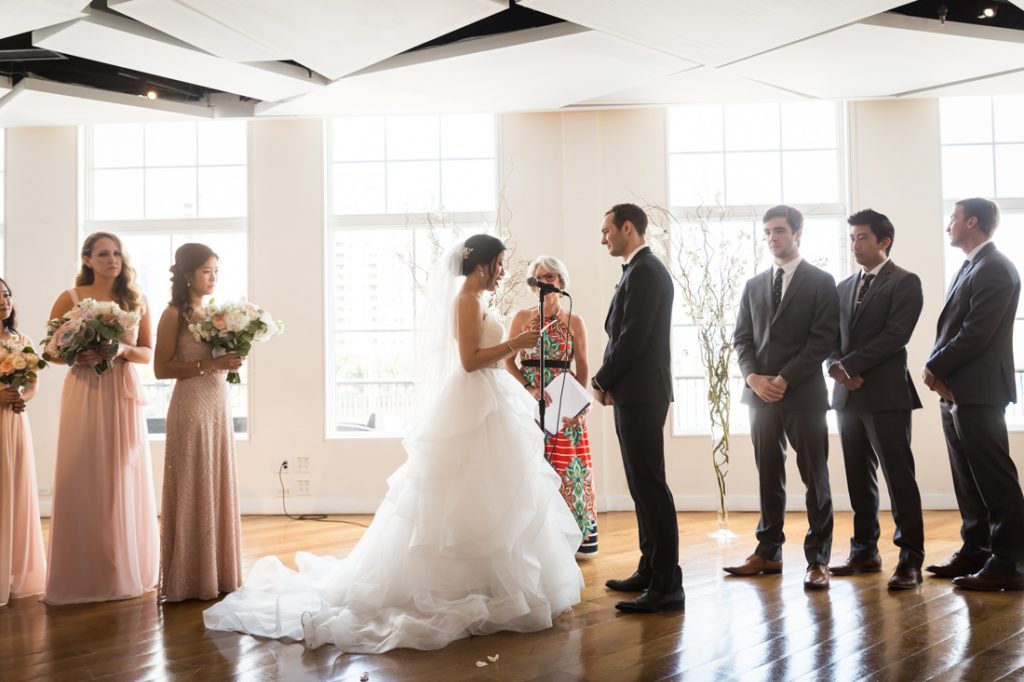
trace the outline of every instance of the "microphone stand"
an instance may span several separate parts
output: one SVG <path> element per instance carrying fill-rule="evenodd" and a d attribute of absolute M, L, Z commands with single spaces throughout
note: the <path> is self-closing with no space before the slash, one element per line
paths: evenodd
<path fill-rule="evenodd" d="M 545 357 L 543 339 L 543 331 L 541 331 L 538 341 L 539 347 L 539 351 L 538 355 L 539 361 L 538 371 L 540 391 L 538 401 L 538 406 L 540 421 L 540 426 L 547 439 L 545 416 L 546 409 L 545 396 Z M 543 287 L 538 287 L 539 305 L 539 328 L 543 330 L 545 323 L 545 309 L 544 311 L 546 293 Z"/>

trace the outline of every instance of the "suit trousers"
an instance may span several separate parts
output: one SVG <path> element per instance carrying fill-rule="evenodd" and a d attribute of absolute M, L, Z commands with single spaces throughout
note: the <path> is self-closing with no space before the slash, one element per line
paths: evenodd
<path fill-rule="evenodd" d="M 660 592 L 674 592 L 682 587 L 682 575 L 678 559 L 678 527 L 674 499 L 666 481 L 663 431 L 669 404 L 614 405 L 615 424 L 628 487 L 636 508 L 641 556 L 637 572 L 651 578 L 651 588 Z"/>
<path fill-rule="evenodd" d="M 833 529 L 833 510 L 827 465 L 828 447 L 828 435 L 825 410 L 790 410 L 771 404 L 750 408 L 751 432 L 759 478 L 761 516 L 756 532 L 758 543 L 755 553 L 768 560 L 781 561 L 786 503 L 786 474 L 785 467 L 787 438 L 796 453 L 799 472 L 806 489 L 805 498 L 809 528 L 804 540 L 804 551 L 808 564 L 829 564 Z"/>
<path fill-rule="evenodd" d="M 954 488 L 962 519 L 961 534 L 963 542 L 962 554 L 978 558 L 991 554 L 1006 561 L 1024 561 L 1024 500 L 1016 468 L 1010 456 L 1004 408 L 990 405 L 951 405 L 943 401 L 941 407 L 942 422 L 953 476 Z"/>
<path fill-rule="evenodd" d="M 900 549 L 900 562 L 920 568 L 924 557 L 924 537 L 921 498 L 915 475 L 915 465 L 911 448 L 911 410 L 871 412 L 839 410 L 837 414 L 847 481 L 853 510 L 854 534 L 851 540 L 851 556 L 872 556 L 878 553 L 877 546 L 880 534 L 877 470 L 880 464 L 889 492 L 892 512 L 896 527 L 894 542 Z"/>

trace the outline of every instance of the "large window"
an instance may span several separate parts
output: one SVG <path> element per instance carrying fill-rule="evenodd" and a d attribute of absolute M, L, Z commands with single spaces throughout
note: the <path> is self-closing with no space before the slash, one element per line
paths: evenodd
<path fill-rule="evenodd" d="M 840 105 L 830 102 L 677 107 L 668 110 L 669 198 L 677 229 L 685 233 L 692 229 L 695 214 L 710 215 L 713 229 L 747 232 L 751 246 L 763 245 L 761 217 L 770 206 L 785 203 L 800 209 L 806 217 L 800 250 L 803 257 L 831 273 L 837 280 L 847 275 L 847 232 L 843 165 L 844 115 Z M 673 329 L 673 369 L 676 397 L 673 410 L 673 434 L 708 433 L 707 383 L 700 357 L 695 327 L 685 311 L 681 296 L 677 293 Z M 741 431 L 749 429 L 747 409 L 739 403 L 743 382 L 736 367 L 733 385 L 732 430 Z M 761 247 L 758 266 L 743 279 L 770 266 L 770 254 Z"/>
<path fill-rule="evenodd" d="M 119 234 L 150 305 L 154 331 L 170 294 L 170 269 L 177 246 L 194 240 L 209 245 L 220 256 L 220 278 L 214 298 L 223 301 L 245 296 L 248 288 L 247 173 L 247 127 L 245 121 L 224 122 L 96 125 L 89 129 L 86 141 L 85 233 L 101 230 Z M 173 381 L 157 381 L 151 365 L 138 367 L 147 394 L 145 412 L 151 436 L 163 434 Z M 247 374 L 243 368 L 241 384 L 230 387 L 235 433 L 241 436 L 247 432 Z"/>
<path fill-rule="evenodd" d="M 991 198 L 999 204 L 1001 211 L 1001 223 L 994 236 L 997 247 L 1013 261 L 1019 272 L 1024 272 L 1024 96 L 1001 96 L 996 97 L 946 98 L 940 100 L 942 159 L 942 187 L 946 215 L 951 214 L 956 200 L 977 196 Z M 1015 429 L 1024 429 L 1024 299 L 1018 306 L 1014 331 L 1014 343 L 1018 402 L 1007 408 L 1007 425 Z M 936 236 L 946 240 L 945 272 L 948 286 L 964 259 L 964 252 L 948 245 L 948 238 L 936 228 Z"/>
<path fill-rule="evenodd" d="M 417 309 L 422 305 L 421 291 L 426 276 L 445 247 L 469 233 L 492 229 L 496 219 L 497 187 L 495 116 L 486 115 L 422 116 L 343 117 L 330 121 L 329 146 L 328 297 L 329 307 L 327 432 L 329 436 L 361 433 L 396 434 L 406 424 L 412 408 L 415 373 Z"/>
<path fill-rule="evenodd" d="M 6 253 L 6 196 L 5 192 L 6 188 L 6 152 L 5 139 L 6 129 L 0 129 L 0 276 L 5 275 Z"/>

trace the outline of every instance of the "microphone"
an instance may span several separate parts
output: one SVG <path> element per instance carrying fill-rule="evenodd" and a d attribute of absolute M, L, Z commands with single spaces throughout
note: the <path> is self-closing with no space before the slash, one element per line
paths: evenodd
<path fill-rule="evenodd" d="M 526 281 L 528 286 L 537 288 L 544 293 L 557 293 L 565 296 L 569 296 L 568 292 L 553 285 L 540 280 L 535 277 L 529 277 Z"/>

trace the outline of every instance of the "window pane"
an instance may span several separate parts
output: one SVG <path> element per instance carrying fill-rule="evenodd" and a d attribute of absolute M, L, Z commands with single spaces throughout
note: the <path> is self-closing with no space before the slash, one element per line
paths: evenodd
<path fill-rule="evenodd" d="M 333 427 L 336 432 L 370 432 L 399 433 L 404 429 L 412 414 L 414 399 L 414 385 L 412 381 L 394 381 L 392 382 L 362 382 L 354 383 L 338 382 L 335 387 L 335 405 Z"/>
<path fill-rule="evenodd" d="M 732 205 L 777 204 L 781 195 L 780 163 L 779 152 L 755 152 L 751 153 L 732 153 L 726 155 L 726 172 L 727 202 Z"/>
<path fill-rule="evenodd" d="M 411 213 L 432 211 L 440 209 L 439 165 L 437 161 L 413 161 L 411 162 L 389 162 L 386 167 L 387 181 L 387 213 Z"/>
<path fill-rule="evenodd" d="M 436 159 L 440 156 L 439 133 L 439 121 L 437 116 L 389 116 L 387 120 L 387 159 L 392 160 Z"/>
<path fill-rule="evenodd" d="M 746 151 L 751 150 L 780 149 L 780 141 L 779 104 L 750 104 L 748 105 L 731 105 L 725 107 L 725 134 L 726 150 Z"/>
<path fill-rule="evenodd" d="M 192 123 L 153 123 L 145 125 L 146 149 L 146 166 L 181 166 L 196 165 L 196 125 Z"/>
<path fill-rule="evenodd" d="M 991 97 L 966 97 L 964 98 L 940 98 L 940 120 L 941 140 L 943 144 L 992 142 L 992 120 Z"/>
<path fill-rule="evenodd" d="M 386 212 L 385 199 L 385 163 L 339 163 L 332 166 L 332 213 L 336 215 L 350 215 L 379 214 Z"/>
<path fill-rule="evenodd" d="M 243 165 L 247 163 L 247 126 L 245 121 L 217 121 L 197 124 L 198 144 L 198 165 Z"/>
<path fill-rule="evenodd" d="M 669 157 L 669 185 L 670 203 L 674 206 L 711 206 L 723 204 L 725 200 L 725 187 L 723 154 L 718 153 L 708 154 L 674 154 Z"/>
<path fill-rule="evenodd" d="M 837 118 L 836 104 L 832 102 L 799 102 L 781 104 L 782 143 L 783 149 L 825 149 L 838 147 L 838 137 L 836 128 Z"/>
<path fill-rule="evenodd" d="M 338 230 L 334 232 L 332 285 L 334 294 L 334 330 L 412 329 L 414 325 L 413 301 L 409 294 L 413 290 L 414 252 L 413 231 L 404 229 L 369 229 L 365 230 Z"/>
<path fill-rule="evenodd" d="M 247 212 L 247 169 L 243 166 L 198 168 L 198 218 L 237 217 L 245 216 Z"/>
<path fill-rule="evenodd" d="M 1024 197 L 1024 144 L 995 145 L 996 177 L 996 197 Z"/>
<path fill-rule="evenodd" d="M 783 202 L 790 204 L 836 203 L 840 201 L 839 174 L 837 151 L 791 151 L 783 153 Z"/>
<path fill-rule="evenodd" d="M 472 114 L 470 115 L 450 115 L 441 117 L 441 158 L 492 158 L 495 154 L 495 116 L 488 114 Z"/>
<path fill-rule="evenodd" d="M 992 145 L 977 145 L 975 146 L 963 146 L 943 147 L 942 154 L 943 197 L 950 199 L 958 199 L 974 196 L 994 196 Z"/>
<path fill-rule="evenodd" d="M 494 211 L 497 197 L 494 173 L 496 164 L 491 160 L 479 161 L 442 161 L 442 209 L 447 212 Z"/>
<path fill-rule="evenodd" d="M 1024 142 L 1024 95 L 994 97 L 993 101 L 994 113 L 995 142 Z"/>
<path fill-rule="evenodd" d="M 196 168 L 187 168 L 146 169 L 145 173 L 146 191 L 146 219 L 196 218 Z"/>
<path fill-rule="evenodd" d="M 138 167 L 143 165 L 144 161 L 143 147 L 144 133 L 144 124 L 107 124 L 105 125 L 94 125 L 92 133 L 92 167 L 97 168 L 128 167 Z"/>
<path fill-rule="evenodd" d="M 837 281 L 847 275 L 847 238 L 845 221 L 839 218 L 817 218 L 806 216 L 800 243 L 800 252 L 802 257 L 830 273 Z"/>
<path fill-rule="evenodd" d="M 93 194 L 92 215 L 93 220 L 115 220 L 138 219 L 143 218 L 143 172 L 140 168 L 133 170 L 95 170 L 92 175 Z"/>
<path fill-rule="evenodd" d="M 380 116 L 363 116 L 361 117 L 351 117 L 335 118 L 332 130 L 332 161 L 368 161 L 383 160 L 385 156 L 385 118 Z"/>
<path fill-rule="evenodd" d="M 724 149 L 723 107 L 719 106 L 687 106 L 670 108 L 668 112 L 669 140 L 669 152 L 718 151 Z"/>

